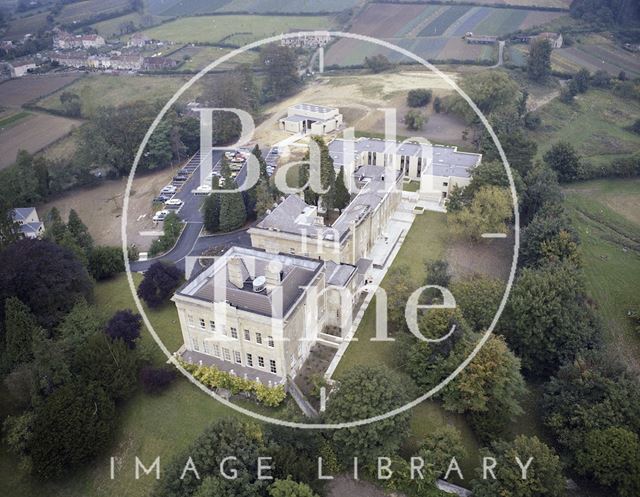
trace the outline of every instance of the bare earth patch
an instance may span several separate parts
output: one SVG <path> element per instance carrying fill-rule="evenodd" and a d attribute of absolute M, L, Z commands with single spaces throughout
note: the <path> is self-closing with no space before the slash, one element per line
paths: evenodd
<path fill-rule="evenodd" d="M 121 242 L 121 231 L 122 211 L 126 179 L 106 181 L 98 187 L 75 190 L 37 208 L 42 218 L 52 207 L 56 206 L 65 220 L 70 210 L 74 208 L 87 226 L 97 245 L 119 246 Z M 130 244 L 135 243 L 141 250 L 148 249 L 154 237 L 140 235 L 140 231 L 162 229 L 155 226 L 152 220 L 153 212 L 152 200 L 161 188 L 167 184 L 175 173 L 175 169 L 165 169 L 145 175 L 137 175 L 134 179 L 129 205 L 129 214 L 127 235 Z M 133 213 L 145 213 L 138 217 Z"/>
<path fill-rule="evenodd" d="M 386 497 L 390 494 L 385 493 L 382 489 L 369 482 L 361 480 L 355 480 L 348 476 L 340 475 L 342 476 L 337 476 L 327 485 L 329 497 Z M 395 497 L 404 497 L 404 494 L 394 493 Z"/>
<path fill-rule="evenodd" d="M 513 252 L 513 235 L 511 232 L 507 238 L 486 240 L 475 244 L 464 240 L 452 241 L 447 249 L 446 259 L 451 266 L 456 278 L 466 277 L 478 274 L 507 281 L 510 269 Z"/>

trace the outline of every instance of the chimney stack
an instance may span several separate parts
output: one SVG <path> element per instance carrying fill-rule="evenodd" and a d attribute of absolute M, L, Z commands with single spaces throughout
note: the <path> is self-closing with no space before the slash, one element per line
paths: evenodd
<path fill-rule="evenodd" d="M 243 262 L 239 256 L 234 256 L 229 258 L 227 262 L 227 269 L 229 281 L 236 287 L 241 289 L 244 285 L 243 267 Z"/>
<path fill-rule="evenodd" d="M 277 286 L 281 284 L 282 280 L 282 271 L 283 267 L 281 263 L 278 261 L 273 260 L 266 266 L 265 271 L 266 284 L 270 286 Z"/>

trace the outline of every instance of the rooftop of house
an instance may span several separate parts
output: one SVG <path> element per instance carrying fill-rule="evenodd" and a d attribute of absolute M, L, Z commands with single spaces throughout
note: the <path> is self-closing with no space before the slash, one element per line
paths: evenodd
<path fill-rule="evenodd" d="M 209 302 L 226 302 L 235 308 L 270 317 L 279 318 L 286 317 L 322 268 L 324 262 L 285 254 L 273 254 L 252 248 L 232 247 L 211 266 L 203 271 L 177 291 L 176 295 L 190 297 Z"/>
<path fill-rule="evenodd" d="M 12 217 L 15 222 L 26 221 L 31 215 L 35 214 L 36 218 L 38 217 L 36 209 L 33 207 L 28 207 L 26 208 L 14 208 L 12 211 Z"/>
<path fill-rule="evenodd" d="M 431 170 L 428 169 L 424 171 L 435 176 L 444 176 L 469 177 L 472 169 L 478 165 L 481 159 L 481 154 L 462 152 L 458 151 L 456 147 L 438 145 L 420 144 L 416 142 L 399 142 L 365 137 L 354 140 L 336 139 L 329 144 L 329 152 L 337 169 L 342 166 L 347 166 L 354 162 L 355 158 L 364 152 L 372 152 L 415 157 L 421 156 L 431 162 Z"/>

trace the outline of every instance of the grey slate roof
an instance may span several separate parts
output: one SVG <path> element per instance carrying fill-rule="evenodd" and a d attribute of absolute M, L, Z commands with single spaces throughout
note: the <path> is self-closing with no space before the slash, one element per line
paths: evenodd
<path fill-rule="evenodd" d="M 354 156 L 370 151 L 373 152 L 409 156 L 421 156 L 431 160 L 432 164 L 430 174 L 437 176 L 453 176 L 465 178 L 469 177 L 472 169 L 479 164 L 482 155 L 473 153 L 459 152 L 456 147 L 449 147 L 440 145 L 426 146 L 412 142 L 401 143 L 389 140 L 369 138 L 360 138 L 356 140 L 335 139 L 329 145 L 329 152 L 334 161 L 334 166 L 337 170 L 342 166 L 354 162 Z"/>
<path fill-rule="evenodd" d="M 209 302 L 228 302 L 233 307 L 266 316 L 277 318 L 285 317 L 304 292 L 306 287 L 323 267 L 323 262 L 305 258 L 281 254 L 273 254 L 252 248 L 232 247 L 223 256 L 180 289 L 176 294 L 191 297 Z M 279 285 L 261 292 L 253 292 L 252 280 L 265 274 L 265 268 L 272 260 L 282 263 L 283 279 Z M 227 262 L 235 255 L 242 259 L 242 271 L 245 284 L 243 288 L 236 287 L 229 279 Z"/>
<path fill-rule="evenodd" d="M 306 103 L 300 103 L 293 106 L 294 109 L 304 111 L 319 112 L 326 113 L 334 110 L 334 108 L 318 105 Z"/>
<path fill-rule="evenodd" d="M 25 221 L 35 210 L 35 207 L 28 207 L 26 208 L 14 208 L 12 211 L 12 217 L 15 222 Z"/>
<path fill-rule="evenodd" d="M 338 264 L 332 261 L 326 261 L 326 281 L 328 285 L 343 287 L 347 285 L 356 272 L 356 267 L 348 264 Z"/>

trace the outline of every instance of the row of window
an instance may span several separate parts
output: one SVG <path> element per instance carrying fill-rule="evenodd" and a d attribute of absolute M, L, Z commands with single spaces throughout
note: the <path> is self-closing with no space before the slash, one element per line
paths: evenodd
<path fill-rule="evenodd" d="M 210 355 L 217 357 L 229 362 L 233 362 L 240 365 L 243 365 L 242 354 L 238 351 L 229 349 L 214 343 L 210 343 L 206 340 L 204 340 L 204 353 Z M 246 353 L 245 358 L 245 364 L 250 367 L 254 367 L 254 356 L 250 353 Z M 270 358 L 269 363 L 269 371 L 274 374 L 277 373 L 277 368 L 276 361 Z M 256 356 L 257 362 L 257 367 L 264 369 L 266 365 L 264 356 Z M 191 339 L 192 349 L 196 351 L 200 351 L 199 341 L 193 337 Z"/>
<path fill-rule="evenodd" d="M 228 334 L 226 327 L 222 326 L 221 331 L 224 336 L 229 336 L 234 339 L 239 339 L 239 334 L 237 328 L 230 326 Z M 255 342 L 259 344 L 264 344 L 263 334 L 259 332 L 255 332 Z M 243 335 L 244 340 L 252 342 L 251 331 L 244 328 Z M 205 318 L 200 318 L 199 321 L 200 329 L 206 332 L 207 328 Z M 273 336 L 267 336 L 266 343 L 269 347 L 273 348 L 275 344 Z M 216 325 L 214 321 L 210 319 L 209 324 L 209 332 L 216 332 Z M 195 322 L 192 314 L 187 316 L 189 327 L 195 327 Z"/>

